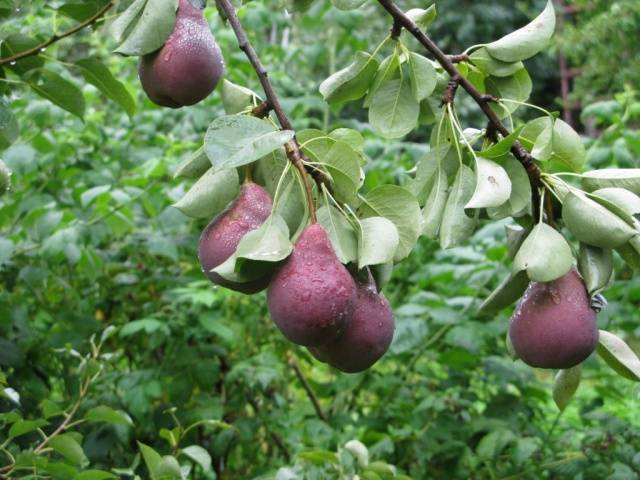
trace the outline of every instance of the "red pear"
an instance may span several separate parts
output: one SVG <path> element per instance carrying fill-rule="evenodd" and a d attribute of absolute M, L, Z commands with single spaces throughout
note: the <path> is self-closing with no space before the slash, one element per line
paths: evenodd
<path fill-rule="evenodd" d="M 229 208 L 217 216 L 204 230 L 200 238 L 198 255 L 203 271 L 213 283 L 242 293 L 251 294 L 267 288 L 270 276 L 263 277 L 251 282 L 243 283 L 232 282 L 211 271 L 227 260 L 236 250 L 240 241 L 247 233 L 260 227 L 270 215 L 272 207 L 272 201 L 265 189 L 255 183 L 247 182 L 243 186 L 238 197 Z"/>
<path fill-rule="evenodd" d="M 326 232 L 321 225 L 313 224 L 305 229 L 296 243 L 292 254 L 274 277 L 268 289 L 267 298 L 269 310 L 272 318 L 278 327 L 289 340 L 297 344 L 307 346 L 317 346 L 329 343 L 337 338 L 347 326 L 352 317 L 357 294 L 354 280 L 336 256 Z"/>
<path fill-rule="evenodd" d="M 381 292 L 379 294 L 372 278 L 368 283 L 358 284 L 357 297 L 353 318 L 341 336 L 332 343 L 317 347 L 309 347 L 310 352 L 318 359 L 346 373 L 356 373 L 366 370 L 375 364 L 387 351 L 392 341 L 395 327 L 394 317 L 388 301 Z"/>
<path fill-rule="evenodd" d="M 598 343 L 599 333 L 596 321 L 596 314 L 592 308 L 589 295 L 582 279 L 576 271 L 571 271 L 560 279 L 547 283 L 531 283 L 520 302 L 511 320 L 509 331 L 509 335 L 517 356 L 527 364 L 533 367 L 552 369 L 567 369 L 578 365 L 593 353 Z"/>
<path fill-rule="evenodd" d="M 220 49 L 213 36 L 201 10 L 193 6 L 189 0 L 180 0 L 177 15 L 175 28 L 163 47 L 157 51 L 141 57 L 139 65 L 139 74 L 144 90 L 152 101 L 159 105 L 174 108 L 196 104 L 208 96 L 215 88 L 224 74 L 224 62 Z"/>

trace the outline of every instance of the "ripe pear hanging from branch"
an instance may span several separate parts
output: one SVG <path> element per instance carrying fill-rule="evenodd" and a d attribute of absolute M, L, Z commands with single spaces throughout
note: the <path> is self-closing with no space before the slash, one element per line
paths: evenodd
<path fill-rule="evenodd" d="M 177 12 L 175 29 L 162 48 L 155 52 L 141 57 L 139 64 L 139 76 L 145 91 L 151 100 L 158 105 L 175 108 L 196 104 L 208 96 L 216 87 L 224 73 L 224 61 L 219 47 L 212 34 L 202 11 L 194 6 L 189 0 L 180 0 Z"/>

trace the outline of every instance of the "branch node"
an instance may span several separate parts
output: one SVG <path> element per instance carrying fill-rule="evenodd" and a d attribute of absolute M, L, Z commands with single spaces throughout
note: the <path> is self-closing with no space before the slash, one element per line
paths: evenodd
<path fill-rule="evenodd" d="M 390 35 L 392 39 L 397 40 L 400 36 L 401 35 L 403 26 L 402 25 L 397 19 L 394 19 L 394 21 L 391 29 L 390 30 Z"/>
<path fill-rule="evenodd" d="M 457 75 L 452 76 L 444 93 L 443 94 L 442 99 L 441 106 L 454 103 L 456 93 L 460 84 L 462 78 L 460 74 L 455 74 Z"/>
<path fill-rule="evenodd" d="M 457 64 L 455 63 L 469 62 L 470 58 L 468 54 L 458 54 L 456 55 L 449 55 L 449 59 L 452 63 Z"/>
<path fill-rule="evenodd" d="M 267 117 L 272 109 L 272 107 L 269 101 L 267 100 L 255 107 L 251 110 L 251 115 L 262 119 Z"/>

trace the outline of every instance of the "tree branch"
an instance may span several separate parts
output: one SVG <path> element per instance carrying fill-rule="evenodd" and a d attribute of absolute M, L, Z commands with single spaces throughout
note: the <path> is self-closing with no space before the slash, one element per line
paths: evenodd
<path fill-rule="evenodd" d="M 292 124 L 283 109 L 268 76 L 268 72 L 262 64 L 256 52 L 248 38 L 237 16 L 235 9 L 229 0 L 217 0 L 219 6 L 226 16 L 236 36 L 240 48 L 246 55 L 258 76 L 266 96 L 266 100 L 278 119 L 282 129 L 294 131 Z M 309 181 L 305 164 L 306 160 L 295 138 L 286 144 L 287 156 L 301 175 L 305 189 L 312 223 L 316 223 L 315 205 L 311 185 Z M 318 169 L 312 167 L 308 170 L 318 185 L 327 183 L 324 173 Z"/>
<path fill-rule="evenodd" d="M 510 134 L 490 105 L 492 98 L 482 94 L 464 77 L 460 73 L 454 63 L 458 58 L 446 55 L 392 0 L 378 0 L 379 4 L 393 17 L 394 23 L 398 23 L 420 42 L 435 58 L 445 71 L 468 93 L 481 109 L 497 132 L 506 137 Z M 514 155 L 522 164 L 526 170 L 532 186 L 535 191 L 542 186 L 541 177 L 541 172 L 531 156 L 519 142 L 515 142 L 511 150 Z"/>
<path fill-rule="evenodd" d="M 289 364 L 295 372 L 296 376 L 302 385 L 305 391 L 315 410 L 318 417 L 322 420 L 326 422 L 327 418 L 321 408 L 318 400 L 316 396 L 301 370 L 299 365 L 295 359 L 291 356 L 289 356 Z"/>
<path fill-rule="evenodd" d="M 114 0 L 110 1 L 92 16 L 83 22 L 60 34 L 56 34 L 54 35 L 46 41 L 34 47 L 11 56 L 0 59 L 0 66 L 14 62 L 16 62 L 27 57 L 38 55 L 45 49 L 51 45 L 82 30 L 98 21 L 103 15 L 115 5 Z"/>

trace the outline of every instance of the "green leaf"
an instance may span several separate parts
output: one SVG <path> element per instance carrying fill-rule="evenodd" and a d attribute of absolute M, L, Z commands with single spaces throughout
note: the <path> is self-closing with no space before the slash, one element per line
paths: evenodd
<path fill-rule="evenodd" d="M 2 58 L 10 57 L 27 50 L 29 50 L 39 45 L 40 41 L 20 33 L 15 33 L 3 39 L 0 45 L 0 50 Z M 29 71 L 34 69 L 38 69 L 44 66 L 45 62 L 43 56 L 32 55 L 17 61 L 14 66 L 10 64 L 6 66 L 18 75 L 22 76 Z"/>
<path fill-rule="evenodd" d="M 557 119 L 554 123 L 552 140 L 553 148 L 553 159 L 562 163 L 572 170 L 577 172 L 581 170 L 586 161 L 586 151 L 583 143 L 580 137 L 574 129 L 564 121 Z"/>
<path fill-rule="evenodd" d="M 512 62 L 503 62 L 491 56 L 486 48 L 483 47 L 473 52 L 470 56 L 471 61 L 476 65 L 481 72 L 487 76 L 491 75 L 497 77 L 507 77 L 512 75 L 524 68 L 524 64 L 520 61 Z"/>
<path fill-rule="evenodd" d="M 340 461 L 338 456 L 336 453 L 329 451 L 320 450 L 314 451 L 301 452 L 296 455 L 297 458 L 311 462 L 318 465 L 321 465 L 325 463 L 331 463 L 329 464 L 339 465 Z"/>
<path fill-rule="evenodd" d="M 407 190 L 401 187 L 393 185 L 382 185 L 373 189 L 366 195 L 360 208 L 363 218 L 382 216 L 394 223 L 399 233 L 400 242 L 394 258 L 396 262 L 406 258 L 411 252 L 421 232 L 420 223 L 421 213 L 419 205 L 414 196 Z"/>
<path fill-rule="evenodd" d="M 77 61 L 75 64 L 80 70 L 86 81 L 94 86 L 110 99 L 123 108 L 130 118 L 135 114 L 136 106 L 134 99 L 122 82 L 118 81 L 104 64 L 96 59 L 87 58 Z"/>
<path fill-rule="evenodd" d="M 408 11 L 406 13 L 407 16 L 422 29 L 426 29 L 430 26 L 437 16 L 437 12 L 436 5 L 432 4 L 426 9 L 415 8 Z"/>
<path fill-rule="evenodd" d="M 560 411 L 563 411 L 572 399 L 580 384 L 582 373 L 582 365 L 577 366 L 569 369 L 559 371 L 555 378 L 553 386 L 553 398 Z"/>
<path fill-rule="evenodd" d="M 266 262 L 277 262 L 288 257 L 293 250 L 293 246 L 289 238 L 289 232 L 288 227 L 283 218 L 278 215 L 271 215 L 259 228 L 251 231 L 246 234 L 239 243 L 234 256 L 238 259 L 243 259 Z"/>
<path fill-rule="evenodd" d="M 409 80 L 406 76 L 400 79 L 391 80 L 381 86 L 372 98 L 369 114 L 369 122 L 375 131 L 385 138 L 392 139 L 403 137 L 416 127 L 420 110 L 420 105 L 413 97 Z"/>
<path fill-rule="evenodd" d="M 615 169 L 598 170 L 584 173 L 582 177 L 582 184 L 584 189 L 589 192 L 603 188 L 612 187 L 624 188 L 640 196 L 640 169 Z"/>
<path fill-rule="evenodd" d="M 240 190 L 239 178 L 236 168 L 230 168 L 225 170 L 217 171 L 213 168 L 209 168 L 209 170 L 199 179 L 194 184 L 180 200 L 172 205 L 184 214 L 192 218 L 207 218 L 211 219 L 224 210 L 230 202 L 236 198 Z"/>
<path fill-rule="evenodd" d="M 500 39 L 485 46 L 488 52 L 495 58 L 504 62 L 514 62 L 527 59 L 535 55 L 545 48 L 549 42 L 554 32 L 556 21 L 555 12 L 552 1 L 548 0 L 547 4 L 543 12 L 539 16 L 526 26 Z"/>
<path fill-rule="evenodd" d="M 529 284 L 529 279 L 525 270 L 517 272 L 513 272 L 507 277 L 503 281 L 480 306 L 479 311 L 483 313 L 495 313 L 510 306 L 522 297 Z"/>
<path fill-rule="evenodd" d="M 599 343 L 597 351 L 601 358 L 615 371 L 620 375 L 626 378 L 637 382 L 640 381 L 640 359 L 622 339 L 611 333 L 600 329 Z"/>
<path fill-rule="evenodd" d="M 514 74 L 508 77 L 487 77 L 485 81 L 487 93 L 498 97 L 517 101 L 518 102 L 525 102 L 531 94 L 533 86 L 531 79 L 526 69 L 521 69 Z M 520 106 L 516 103 L 510 102 L 506 102 L 500 105 L 494 104 L 492 108 L 502 117 L 506 117 L 510 113 L 514 113 Z"/>
<path fill-rule="evenodd" d="M 367 0 L 332 0 L 333 5 L 337 8 L 341 10 L 351 10 L 356 9 L 363 5 Z"/>
<path fill-rule="evenodd" d="M 180 177 L 193 178 L 198 178 L 200 177 L 211 168 L 211 163 L 204 149 L 203 145 L 178 165 L 174 174 L 174 178 Z"/>
<path fill-rule="evenodd" d="M 570 246 L 562 235 L 552 227 L 544 223 L 539 223 L 531 232 L 520 248 L 513 262 L 513 272 L 526 271 L 530 280 L 537 282 L 550 282 L 562 277 L 570 271 L 573 265 L 573 257 Z"/>
<path fill-rule="evenodd" d="M 176 22 L 176 13 L 178 6 L 178 0 L 147 0 L 142 2 L 136 1 L 113 23 L 111 30 L 120 43 L 114 52 L 127 56 L 141 56 L 154 52 L 163 46 L 175 28 Z"/>
<path fill-rule="evenodd" d="M 578 258 L 578 264 L 580 273 L 584 280 L 588 291 L 590 295 L 594 295 L 603 290 L 609 283 L 613 274 L 613 258 L 611 250 L 580 244 L 580 248 Z"/>
<path fill-rule="evenodd" d="M 261 102 L 261 98 L 254 92 L 248 88 L 233 83 L 228 80 L 224 79 L 220 95 L 226 115 L 234 115 L 239 113 L 250 107 L 254 106 Z"/>
<path fill-rule="evenodd" d="M 498 143 L 492 145 L 479 153 L 479 156 L 489 159 L 496 159 L 508 154 L 511 148 L 517 139 L 525 126 L 521 126 L 516 128 L 513 132 L 506 137 L 502 138 Z"/>
<path fill-rule="evenodd" d="M 636 234 L 635 230 L 619 217 L 598 203 L 584 195 L 571 192 L 566 195 L 563 205 L 562 217 L 567 228 L 576 239 L 588 245 L 609 249 L 621 247 L 625 244 Z"/>
<path fill-rule="evenodd" d="M 148 446 L 140 442 L 137 442 L 143 458 L 148 469 L 151 480 L 161 480 L 158 474 L 159 472 L 160 465 L 163 459 L 155 450 Z"/>
<path fill-rule="evenodd" d="M 470 237 L 473 233 L 477 224 L 477 217 L 469 217 L 465 212 L 465 206 L 472 197 L 475 189 L 476 182 L 474 173 L 468 166 L 462 165 L 457 174 L 448 196 L 444 211 L 439 234 L 441 247 L 444 249 L 452 248 L 461 244 Z"/>
<path fill-rule="evenodd" d="M 105 471 L 99 470 L 86 470 L 79 473 L 73 477 L 73 480 L 102 480 L 117 479 L 117 476 Z"/>
<path fill-rule="evenodd" d="M 246 283 L 262 276 L 264 272 L 257 263 L 275 263 L 287 258 L 293 250 L 293 246 L 290 240 L 288 227 L 283 218 L 276 214 L 272 214 L 260 227 L 247 233 L 240 241 L 233 255 L 213 271 L 230 281 L 240 283 Z"/>
<path fill-rule="evenodd" d="M 131 419 L 125 412 L 115 410 L 106 406 L 98 406 L 91 409 L 85 414 L 84 419 L 88 421 L 88 422 L 120 424 L 130 426 L 134 425 Z"/>
<path fill-rule="evenodd" d="M 83 465 L 89 462 L 85 455 L 81 446 L 71 434 L 60 434 L 53 437 L 48 443 L 48 445 L 70 462 L 75 465 Z"/>
<path fill-rule="evenodd" d="M 398 53 L 398 48 L 395 48 L 393 54 L 387 57 L 380 63 L 373 81 L 369 89 L 363 105 L 366 109 L 370 107 L 373 97 L 380 87 L 382 85 L 390 81 L 399 77 L 400 73 L 400 56 Z"/>
<path fill-rule="evenodd" d="M 586 196 L 599 203 L 617 215 L 630 225 L 640 232 L 640 222 L 637 215 L 640 215 L 640 197 L 632 192 L 622 188 L 616 188 L 612 187 L 597 190 Z"/>
<path fill-rule="evenodd" d="M 422 234 L 431 239 L 437 239 L 441 224 L 449 192 L 449 187 L 446 173 L 443 169 L 439 168 L 432 184 L 431 190 L 428 197 L 422 212 Z"/>
<path fill-rule="evenodd" d="M 358 243 L 356 233 L 353 227 L 339 210 L 332 206 L 324 206 L 317 211 L 318 222 L 322 225 L 327 233 L 336 254 L 341 263 L 345 264 L 357 261 L 358 255 L 357 251 Z"/>
<path fill-rule="evenodd" d="M 472 197 L 464 208 L 467 209 L 473 209 L 495 207 L 499 207 L 508 201 L 511 195 L 512 189 L 511 181 L 505 169 L 497 163 L 491 160 L 480 157 L 475 157 L 476 169 L 476 186 Z"/>
<path fill-rule="evenodd" d="M 10 108 L 8 103 L 4 98 L 0 98 L 0 150 L 3 150 L 9 147 L 19 136 L 19 126 L 16 118 Z M 3 188 L 3 179 L 0 179 L 0 194 L 4 192 L 7 188 Z"/>
<path fill-rule="evenodd" d="M 503 166 L 511 182 L 511 194 L 507 202 L 499 207 L 493 208 L 489 208 L 487 212 L 490 218 L 495 219 L 521 215 L 522 213 L 527 211 L 531 201 L 531 193 L 532 193 L 530 181 L 526 170 L 522 164 L 511 155 L 509 154 L 504 162 Z"/>
<path fill-rule="evenodd" d="M 30 433 L 44 426 L 48 425 L 48 421 L 41 419 L 36 420 L 21 420 L 14 422 L 9 431 L 8 437 L 11 439 Z"/>
<path fill-rule="evenodd" d="M 359 131 L 348 128 L 339 128 L 334 130 L 329 133 L 329 137 L 337 141 L 343 142 L 348 144 L 354 151 L 362 153 L 364 146 L 364 138 Z"/>
<path fill-rule="evenodd" d="M 546 161 L 552 158 L 553 152 L 554 119 L 548 117 L 544 117 L 539 122 L 543 129 L 535 139 L 535 143 L 533 145 L 531 153 L 534 158 L 540 161 Z"/>
<path fill-rule="evenodd" d="M 4 162 L 0 158 L 0 196 L 4 195 L 11 187 L 11 179 L 12 173 Z M 9 259 L 7 255 L 0 253 L 0 264 L 5 263 Z M 9 240 L 5 239 L 0 239 L 0 242 L 4 242 L 5 246 L 11 243 L 11 247 L 13 244 Z M 0 248 L 0 252 L 6 252 L 7 248 Z M 10 249 L 13 250 L 13 248 Z"/>
<path fill-rule="evenodd" d="M 358 252 L 358 266 L 360 270 L 366 266 L 384 264 L 393 260 L 400 241 L 398 231 L 394 224 L 389 220 L 383 217 L 369 217 L 360 221 L 361 226 L 360 237 Z"/>
<path fill-rule="evenodd" d="M 237 167 L 251 163 L 278 149 L 293 138 L 294 132 L 286 130 L 278 131 L 268 122 L 254 117 L 242 115 L 230 115 L 218 118 L 211 123 L 205 137 L 205 151 L 216 171 Z"/>
<path fill-rule="evenodd" d="M 361 169 L 360 170 L 359 156 L 352 148 L 349 144 L 341 141 L 336 141 L 328 152 L 326 157 L 320 160 L 326 162 L 325 166 L 331 176 L 335 199 L 341 203 L 353 203 L 356 199 L 359 185 Z"/>
<path fill-rule="evenodd" d="M 344 69 L 337 72 L 321 83 L 320 88 L 320 92 L 325 100 L 330 103 L 342 103 L 359 99 L 364 96 L 372 82 L 378 68 L 378 61 L 366 52 L 357 52 L 355 58 L 354 62 Z"/>
<path fill-rule="evenodd" d="M 209 472 L 211 468 L 212 462 L 211 456 L 205 449 L 201 447 L 196 445 L 192 445 L 184 448 L 180 452 L 185 455 L 195 462 L 199 464 L 204 472 Z"/>
<path fill-rule="evenodd" d="M 85 101 L 81 90 L 73 83 L 65 79 L 53 71 L 44 68 L 38 70 L 36 75 L 34 75 L 35 71 L 29 74 L 26 82 L 35 93 L 56 105 L 82 119 L 83 119 L 85 111 Z"/>
<path fill-rule="evenodd" d="M 432 62 L 425 57 L 410 51 L 408 59 L 411 89 L 415 100 L 419 102 L 432 94 L 436 86 L 437 80 L 437 76 L 435 68 Z"/>

